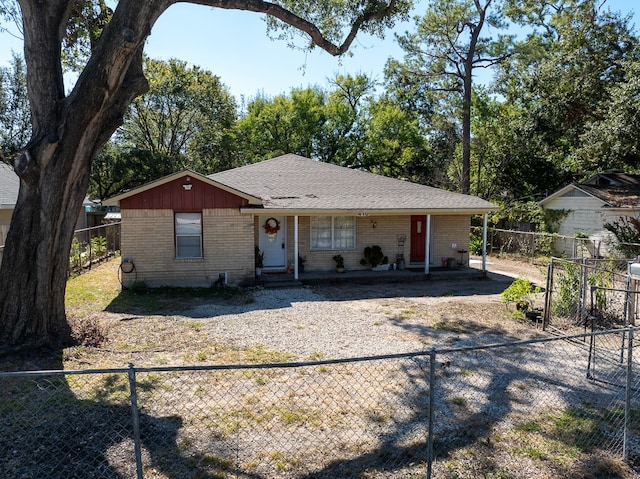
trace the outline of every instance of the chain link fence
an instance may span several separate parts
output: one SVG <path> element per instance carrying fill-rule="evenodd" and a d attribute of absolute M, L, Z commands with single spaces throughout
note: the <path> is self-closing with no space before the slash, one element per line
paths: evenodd
<path fill-rule="evenodd" d="M 574 259 L 552 258 L 548 270 L 545 298 L 544 329 L 559 330 L 564 333 L 591 330 L 600 330 L 617 328 L 636 324 L 638 295 L 637 282 L 628 274 L 629 260 Z"/>
<path fill-rule="evenodd" d="M 43 371 L 0 373 L 0 476 L 4 478 L 347 478 L 379 478 L 576 477 L 579 467 L 592 467 L 595 459 L 606 457 L 634 464 L 640 456 L 640 398 L 638 394 L 639 368 L 633 353 L 635 328 L 465 348 L 445 348 L 419 353 L 300 363 L 224 366 L 129 368 L 82 371 Z"/>
<path fill-rule="evenodd" d="M 548 258 L 552 256 L 564 256 L 572 258 L 598 258 L 611 253 L 612 245 L 604 242 L 601 238 L 588 238 L 561 235 L 553 233 L 516 231 L 493 228 L 487 228 L 487 254 L 508 255 L 530 260 L 532 262 L 541 257 Z M 472 234 L 481 235 L 481 229 L 472 227 Z"/>

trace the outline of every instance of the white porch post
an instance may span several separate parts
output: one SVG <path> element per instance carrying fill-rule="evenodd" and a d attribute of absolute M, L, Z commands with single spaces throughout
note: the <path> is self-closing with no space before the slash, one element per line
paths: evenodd
<path fill-rule="evenodd" d="M 294 271 L 294 279 L 299 280 L 298 268 L 299 248 L 299 242 L 298 237 L 299 233 L 298 228 L 298 218 L 299 218 L 296 214 L 294 217 L 294 266 L 295 264 Z"/>
<path fill-rule="evenodd" d="M 485 274 L 486 272 L 486 253 L 487 233 L 487 229 L 488 215 L 484 213 L 483 221 L 483 225 L 482 246 L 482 270 Z"/>
<path fill-rule="evenodd" d="M 425 266 L 424 270 L 425 274 L 429 274 L 430 248 L 430 243 L 431 221 L 431 216 L 430 214 L 426 216 L 425 244 Z"/>

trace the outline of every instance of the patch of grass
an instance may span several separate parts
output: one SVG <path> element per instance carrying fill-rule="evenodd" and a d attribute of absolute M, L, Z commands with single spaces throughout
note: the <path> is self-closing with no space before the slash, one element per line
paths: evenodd
<path fill-rule="evenodd" d="M 467 399 L 465 397 L 459 396 L 457 396 L 450 399 L 450 402 L 455 405 L 460 406 L 462 407 L 467 405 L 468 403 Z"/>
<path fill-rule="evenodd" d="M 191 321 L 187 321 L 185 325 L 186 326 L 191 329 L 192 329 L 197 332 L 201 331 L 204 325 L 202 321 L 193 320 Z"/>
<path fill-rule="evenodd" d="M 196 354 L 196 360 L 200 362 L 203 362 L 207 360 L 207 353 L 203 351 L 201 351 Z"/>
<path fill-rule="evenodd" d="M 402 310 L 397 318 L 397 319 L 402 320 L 408 320 L 412 318 L 416 315 L 416 311 L 413 309 L 404 309 L 406 310 Z"/>
<path fill-rule="evenodd" d="M 296 358 L 295 354 L 284 352 L 271 350 L 261 345 L 259 345 L 245 350 L 243 355 L 245 360 L 250 363 L 264 364 L 267 363 L 284 363 Z"/>
<path fill-rule="evenodd" d="M 298 424 L 315 425 L 320 417 L 320 412 L 311 410 L 307 408 L 301 408 L 297 409 L 286 409 L 280 410 L 278 416 L 280 420 L 286 425 Z"/>
<path fill-rule="evenodd" d="M 81 275 L 72 278 L 67 281 L 65 302 L 67 311 L 71 316 L 83 316 L 96 311 L 101 311 L 105 309 L 117 298 L 121 291 L 121 287 L 117 274 L 121 258 L 117 257 L 104 263 Z"/>
<path fill-rule="evenodd" d="M 247 304 L 254 301 L 253 296 L 249 293 L 242 289 L 229 287 L 223 288 L 177 288 L 171 287 L 149 288 L 142 284 L 130 289 L 122 290 L 118 275 L 120 260 L 119 256 L 104 263 L 81 275 L 72 278 L 67 282 L 66 297 L 66 308 L 68 313 L 73 316 L 84 316 L 92 312 L 108 310 L 114 312 L 131 312 L 146 313 L 168 311 L 179 309 L 188 309 L 192 304 L 194 299 L 201 299 L 223 301 L 232 299 Z"/>
<path fill-rule="evenodd" d="M 600 410 L 590 412 L 587 410 L 568 409 L 559 416 L 552 419 L 552 434 L 560 440 L 567 444 L 571 444 L 586 452 L 593 448 L 594 444 L 601 442 L 601 438 L 603 434 L 601 423 L 604 419 Z"/>
<path fill-rule="evenodd" d="M 540 424 L 534 420 L 533 420 L 517 425 L 516 425 L 515 429 L 516 431 L 527 432 L 536 432 L 540 431 Z"/>
<path fill-rule="evenodd" d="M 437 330 L 443 331 L 447 331 L 457 333 L 466 333 L 466 328 L 458 322 L 445 319 L 441 319 L 443 320 L 438 321 L 433 324 L 433 328 Z"/>

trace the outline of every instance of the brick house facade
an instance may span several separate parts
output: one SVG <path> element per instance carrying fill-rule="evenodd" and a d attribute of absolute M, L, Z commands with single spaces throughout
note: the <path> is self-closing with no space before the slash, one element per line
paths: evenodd
<path fill-rule="evenodd" d="M 400 253 L 408 265 L 425 269 L 440 266 L 443 257 L 464 258 L 459 252 L 469 250 L 470 215 L 487 213 L 498 207 L 481 199 L 315 161 L 295 155 L 284 156 L 204 177 L 192 171 L 179 172 L 108 200 L 106 205 L 119 205 L 122 213 L 122 229 L 123 285 L 141 281 L 148 285 L 209 286 L 221 277 L 230 285 L 248 284 L 254 277 L 254 250 L 256 246 L 265 253 L 265 272 L 292 272 L 297 278 L 301 268 L 297 258 L 305 258 L 305 271 L 331 271 L 335 269 L 333 255 L 342 254 L 348 270 L 367 269 L 360 264 L 365 246 L 379 245 L 392 263 Z"/>

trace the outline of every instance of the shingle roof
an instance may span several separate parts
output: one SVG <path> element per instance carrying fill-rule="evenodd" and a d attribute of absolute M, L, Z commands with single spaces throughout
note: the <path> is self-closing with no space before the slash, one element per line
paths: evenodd
<path fill-rule="evenodd" d="M 640 175 L 636 175 L 619 172 L 606 172 L 594 176 L 576 185 L 582 190 L 606 202 L 610 207 L 619 208 L 637 208 L 640 204 Z"/>
<path fill-rule="evenodd" d="M 465 213 L 482 213 L 498 209 L 498 207 L 480 198 L 426 186 L 313 160 L 293 154 L 287 154 L 272 159 L 210 175 L 208 178 L 229 187 L 262 199 L 265 208 L 288 210 L 393 210 L 406 212 L 413 210 L 422 212 L 431 211 L 443 211 Z"/>
<path fill-rule="evenodd" d="M 14 172 L 12 167 L 0 161 L 0 209 L 14 209 L 18 197 L 19 187 L 19 178 Z"/>

